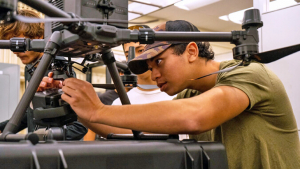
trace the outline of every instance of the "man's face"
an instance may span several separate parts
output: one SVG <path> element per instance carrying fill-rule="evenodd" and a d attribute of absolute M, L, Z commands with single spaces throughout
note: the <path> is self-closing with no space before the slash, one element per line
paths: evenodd
<path fill-rule="evenodd" d="M 185 54 L 179 56 L 173 53 L 173 49 L 169 48 L 161 54 L 151 59 L 147 60 L 147 62 L 149 69 L 153 71 L 152 72 L 151 76 L 152 80 L 157 82 L 157 84 L 161 91 L 165 92 L 169 95 L 174 95 L 183 90 L 187 87 L 186 78 L 185 76 L 187 72 L 187 69 L 185 68 L 187 61 L 186 57 L 182 56 Z"/>
<path fill-rule="evenodd" d="M 139 42 L 135 43 L 136 42 L 132 42 L 124 44 L 124 51 L 126 58 L 127 62 L 128 60 L 129 47 L 131 46 L 135 47 L 135 55 L 136 57 L 143 53 L 145 46 L 144 44 L 139 44 Z M 139 78 L 144 78 L 142 79 L 150 78 L 151 74 L 151 71 L 147 71 L 147 72 L 138 75 Z"/>
<path fill-rule="evenodd" d="M 31 51 L 28 51 L 24 52 L 12 52 L 17 55 L 18 59 L 19 57 L 20 59 L 21 60 L 23 64 L 29 64 L 34 62 L 42 56 L 42 53 L 38 52 Z M 27 38 L 29 37 L 26 37 L 22 34 L 16 37 L 18 37 L 25 38 L 23 37 Z"/>

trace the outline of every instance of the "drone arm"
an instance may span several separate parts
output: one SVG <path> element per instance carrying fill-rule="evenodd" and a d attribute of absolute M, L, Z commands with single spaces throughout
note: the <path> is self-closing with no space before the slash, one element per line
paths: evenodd
<path fill-rule="evenodd" d="M 198 41 L 223 42 L 231 42 L 232 40 L 232 33 L 230 32 L 169 32 L 157 31 L 154 36 L 156 41 L 178 41 L 183 42 Z"/>
<path fill-rule="evenodd" d="M 0 40 L 0 49 L 10 49 L 11 44 L 9 40 Z"/>

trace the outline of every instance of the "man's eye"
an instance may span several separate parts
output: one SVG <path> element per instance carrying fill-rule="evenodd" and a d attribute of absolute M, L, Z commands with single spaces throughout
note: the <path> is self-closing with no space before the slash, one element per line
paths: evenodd
<path fill-rule="evenodd" d="M 160 59 L 158 59 L 155 61 L 157 65 L 160 64 L 162 60 Z"/>

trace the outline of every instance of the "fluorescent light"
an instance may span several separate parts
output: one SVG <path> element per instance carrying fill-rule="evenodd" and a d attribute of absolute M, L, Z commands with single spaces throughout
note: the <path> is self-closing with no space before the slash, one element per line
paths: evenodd
<path fill-rule="evenodd" d="M 229 21 L 228 15 L 222 15 L 224 16 L 220 16 L 219 19 L 226 21 Z"/>
<path fill-rule="evenodd" d="M 179 8 L 186 10 L 192 10 L 202 7 L 209 5 L 216 2 L 221 1 L 219 0 L 183 0 L 181 1 L 174 4 L 174 5 Z"/>
<path fill-rule="evenodd" d="M 148 0 L 135 0 L 137 1 L 147 3 L 152 3 Z"/>
<path fill-rule="evenodd" d="M 142 15 L 128 12 L 128 19 L 129 21 L 139 17 Z"/>
<path fill-rule="evenodd" d="M 271 11 L 283 8 L 297 4 L 298 3 L 294 0 L 274 0 L 276 1 L 269 2 L 269 11 Z"/>
<path fill-rule="evenodd" d="M 140 13 L 145 14 L 147 14 L 154 11 L 158 10 L 160 8 L 152 6 L 138 3 L 132 2 L 134 3 L 130 3 L 128 6 L 128 10 L 131 11 Z"/>
<path fill-rule="evenodd" d="M 181 0 L 135 0 L 137 1 L 145 3 L 157 5 L 163 7 L 165 7 L 173 4 L 180 1 Z"/>
<path fill-rule="evenodd" d="M 253 9 L 253 7 L 252 7 L 250 8 L 249 8 L 238 11 L 231 13 L 228 15 L 229 20 L 233 22 L 238 24 L 242 24 L 243 19 L 244 15 L 244 13 L 246 10 Z"/>

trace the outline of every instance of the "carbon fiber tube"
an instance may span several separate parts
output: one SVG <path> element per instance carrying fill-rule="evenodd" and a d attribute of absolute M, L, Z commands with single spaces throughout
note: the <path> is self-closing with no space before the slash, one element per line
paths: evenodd
<path fill-rule="evenodd" d="M 181 42 L 200 41 L 220 42 L 231 42 L 232 40 L 232 33 L 230 32 L 182 32 L 156 31 L 154 37 L 155 41 L 176 41 Z"/>
<path fill-rule="evenodd" d="M 127 71 L 125 70 L 129 71 L 128 68 L 129 67 L 125 64 L 121 62 L 117 61 L 116 62 L 116 66 L 121 69 L 125 71 Z"/>
<path fill-rule="evenodd" d="M 0 49 L 10 49 L 10 43 L 11 45 L 10 41 L 11 40 L 0 40 Z"/>
<path fill-rule="evenodd" d="M 22 140 L 27 140 L 32 141 L 30 142 L 34 145 L 38 143 L 39 139 L 40 138 L 36 135 L 38 134 L 33 133 L 29 133 L 25 135 L 23 134 L 7 134 L 5 137 L 5 141 L 18 142 Z"/>
<path fill-rule="evenodd" d="M 124 87 L 123 86 L 123 82 L 122 82 L 118 72 L 117 69 L 115 61 L 114 56 L 110 49 L 108 49 L 102 53 L 102 58 L 105 64 L 106 64 L 112 78 L 116 89 L 117 89 L 118 94 L 120 98 L 121 102 L 123 105 L 130 104 L 130 101 L 128 97 Z M 135 139 L 138 139 L 141 132 L 133 130 L 132 131 Z"/>

